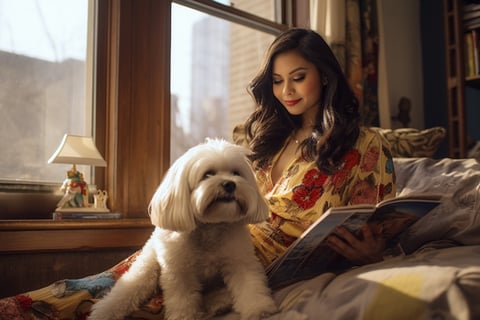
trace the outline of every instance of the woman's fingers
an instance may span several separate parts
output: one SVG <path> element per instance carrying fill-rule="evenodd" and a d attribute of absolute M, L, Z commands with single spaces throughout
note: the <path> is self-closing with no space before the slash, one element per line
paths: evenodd
<path fill-rule="evenodd" d="M 336 228 L 337 235 L 330 236 L 327 240 L 328 245 L 335 251 L 343 256 L 350 261 L 357 264 L 364 264 L 382 261 L 382 253 L 385 248 L 385 242 L 381 237 L 376 238 L 368 225 L 366 225 L 360 229 L 359 237 L 357 237 L 343 227 Z"/>

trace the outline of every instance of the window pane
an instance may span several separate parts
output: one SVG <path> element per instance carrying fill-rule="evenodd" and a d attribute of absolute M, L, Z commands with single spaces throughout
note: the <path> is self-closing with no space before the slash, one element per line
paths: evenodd
<path fill-rule="evenodd" d="M 0 118 L 2 122 L 0 129 L 0 148 L 2 155 L 0 159 L 0 181 L 4 180 L 44 182 L 62 182 L 70 165 L 48 164 L 48 160 L 60 143 L 64 134 L 92 135 L 92 115 L 91 100 L 87 97 L 86 74 L 89 0 L 0 0 L 0 98 Z M 84 167 L 78 168 L 84 172 L 87 182 L 89 177 Z"/>
<path fill-rule="evenodd" d="M 228 1 L 216 0 L 214 1 L 222 4 L 229 5 L 235 8 L 258 16 L 271 21 L 275 21 L 275 8 L 274 3 L 275 5 L 276 0 L 264 0 L 260 1 L 256 0 L 242 0 Z"/>
<path fill-rule="evenodd" d="M 172 102 L 172 130 L 171 159 L 174 160 L 190 147 L 200 142 L 204 141 L 205 137 L 223 137 L 231 141 L 233 126 L 243 122 L 254 109 L 254 103 L 246 89 L 249 82 L 255 74 L 260 64 L 266 49 L 273 39 L 273 35 L 262 32 L 223 20 L 173 3 L 172 8 L 171 86 Z"/>

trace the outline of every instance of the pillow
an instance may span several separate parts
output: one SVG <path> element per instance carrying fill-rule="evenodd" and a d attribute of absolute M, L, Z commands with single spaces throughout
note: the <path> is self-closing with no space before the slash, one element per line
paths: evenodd
<path fill-rule="evenodd" d="M 235 144 L 243 146 L 248 147 L 248 143 L 246 137 L 245 126 L 242 124 L 238 124 L 240 125 L 235 126 L 233 131 L 232 138 L 232 139 Z"/>
<path fill-rule="evenodd" d="M 470 158 L 474 158 L 480 161 L 480 140 L 478 141 L 477 141 L 475 145 L 469 150 L 467 156 Z"/>
<path fill-rule="evenodd" d="M 434 127 L 422 130 L 411 128 L 389 129 L 385 129 L 377 127 L 372 127 L 390 143 L 392 155 L 394 157 L 433 157 L 443 139 L 446 137 L 446 130 L 442 127 Z M 234 143 L 247 146 L 247 143 L 245 135 L 245 129 L 243 125 L 238 125 L 234 128 L 233 135 L 233 139 Z"/>
<path fill-rule="evenodd" d="M 433 157 L 443 139 L 446 137 L 446 129 L 442 127 L 434 127 L 422 130 L 411 128 L 387 129 L 373 127 L 378 132 L 390 143 L 392 155 L 394 157 Z"/>
<path fill-rule="evenodd" d="M 418 221 L 405 233 L 401 236 L 400 243 L 404 252 L 409 253 L 422 246 L 448 246 L 452 244 L 473 245 L 480 245 L 480 163 L 473 159 L 458 159 L 444 158 L 439 160 L 430 158 L 393 158 L 397 181 L 397 196 L 426 192 L 443 194 L 449 196 L 442 200 L 442 203 L 422 219 Z"/>

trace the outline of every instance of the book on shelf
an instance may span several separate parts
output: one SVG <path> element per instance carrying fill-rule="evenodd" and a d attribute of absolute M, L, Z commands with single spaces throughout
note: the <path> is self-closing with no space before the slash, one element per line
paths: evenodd
<path fill-rule="evenodd" d="M 478 29 L 468 31 L 463 34 L 464 38 L 465 75 L 467 77 L 475 76 L 480 74 L 480 64 L 479 43 L 479 39 Z"/>
<path fill-rule="evenodd" d="M 464 31 L 469 31 L 477 29 L 480 27 L 480 17 L 476 17 L 468 20 L 463 20 L 463 27 Z"/>
<path fill-rule="evenodd" d="M 478 43 L 479 39 L 477 30 L 476 29 L 469 32 L 472 34 L 472 44 L 473 64 L 473 75 L 478 75 L 480 71 L 480 66 L 479 68 L 480 63 L 479 58 L 479 53 L 478 51 L 479 47 Z"/>
<path fill-rule="evenodd" d="M 465 51 L 464 49 L 465 63 L 465 73 L 466 77 L 475 75 L 475 65 L 473 37 L 473 33 L 471 32 L 467 32 L 463 34 L 464 38 L 464 45 Z"/>
<path fill-rule="evenodd" d="M 465 74 L 466 76 L 470 76 L 474 74 L 474 70 L 473 51 L 472 35 L 469 31 L 463 34 L 464 40 L 464 45 L 465 51 L 464 49 L 465 63 Z"/>
<path fill-rule="evenodd" d="M 374 235 L 383 237 L 387 245 L 385 253 L 395 249 L 400 235 L 410 226 L 429 212 L 439 204 L 443 195 L 429 193 L 404 196 L 385 200 L 375 205 L 355 205 L 330 208 L 297 239 L 286 251 L 283 255 L 272 262 L 266 269 L 269 285 L 273 289 L 278 289 L 301 280 L 306 280 L 325 272 L 339 272 L 354 266 L 328 246 L 327 241 L 329 236 L 336 234 L 336 227 L 341 226 L 358 236 L 362 225 L 369 224 Z"/>

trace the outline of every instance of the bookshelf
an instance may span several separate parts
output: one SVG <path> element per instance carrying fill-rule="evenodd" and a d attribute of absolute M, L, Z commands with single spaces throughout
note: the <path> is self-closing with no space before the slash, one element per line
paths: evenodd
<path fill-rule="evenodd" d="M 448 135 L 449 157 L 456 158 L 463 158 L 467 156 L 468 146 L 467 117 L 467 109 L 465 97 L 465 87 L 480 88 L 480 3 L 466 0 L 444 0 L 444 17 L 445 35 L 447 94 L 448 122 Z"/>

